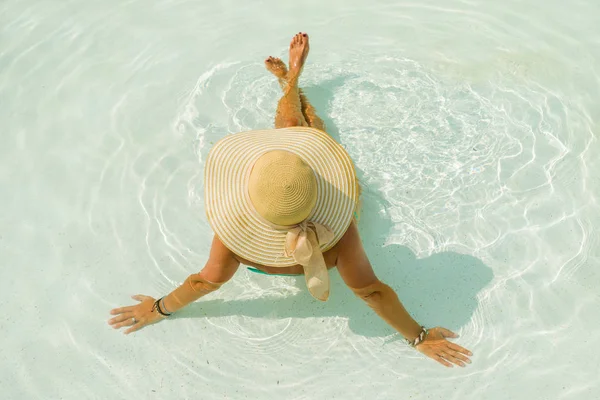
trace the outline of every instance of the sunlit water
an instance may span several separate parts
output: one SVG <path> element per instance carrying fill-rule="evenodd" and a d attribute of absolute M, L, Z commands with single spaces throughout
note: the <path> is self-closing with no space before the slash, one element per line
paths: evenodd
<path fill-rule="evenodd" d="M 7 399 L 588 399 L 600 398 L 600 298 L 599 239 L 600 3 L 594 0 L 562 1 L 302 1 L 63 1 L 5 0 L 0 3 L 0 229 L 1 293 L 0 398 Z M 211 236 L 203 205 L 203 166 L 211 145 L 225 134 L 272 126 L 279 87 L 261 64 L 266 55 L 284 56 L 291 35 L 302 30 L 312 35 L 311 53 L 301 83 L 333 134 L 353 156 L 365 188 L 361 233 L 379 278 L 393 286 L 416 319 L 427 326 L 442 325 L 461 333 L 460 343 L 475 353 L 471 367 L 448 370 L 416 353 L 345 288 L 337 272 L 332 272 L 332 297 L 324 305 L 310 298 L 301 278 L 266 277 L 241 269 L 230 283 L 169 320 L 126 337 L 106 324 L 110 308 L 131 303 L 130 294 L 165 295 L 206 262 Z"/>

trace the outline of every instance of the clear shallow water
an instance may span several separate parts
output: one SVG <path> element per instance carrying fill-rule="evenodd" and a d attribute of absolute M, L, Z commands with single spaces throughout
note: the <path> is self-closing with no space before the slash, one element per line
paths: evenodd
<path fill-rule="evenodd" d="M 0 388 L 5 399 L 238 398 L 341 399 L 375 397 L 383 399 L 574 399 L 599 397 L 600 283 L 598 237 L 600 181 L 598 177 L 600 68 L 600 5 L 592 0 L 575 2 L 398 2 L 258 3 L 169 1 L 91 2 L 27 1 L 0 3 L 0 207 L 0 252 L 4 317 L 0 323 Z M 261 64 L 266 55 L 284 56 L 290 35 L 301 30 L 311 33 L 311 54 L 301 83 L 335 136 L 352 154 L 366 188 L 361 231 L 378 275 L 396 289 L 414 317 L 425 325 L 444 325 L 461 333 L 460 343 L 475 352 L 471 367 L 447 370 L 404 347 L 398 337 L 347 291 L 334 271 L 331 300 L 323 305 L 311 299 L 299 278 L 264 277 L 241 270 L 229 284 L 168 321 L 127 337 L 107 327 L 108 309 L 128 303 L 130 294 L 164 295 L 206 262 L 211 234 L 203 209 L 202 163 L 213 143 L 227 133 L 271 126 L 279 88 Z"/>

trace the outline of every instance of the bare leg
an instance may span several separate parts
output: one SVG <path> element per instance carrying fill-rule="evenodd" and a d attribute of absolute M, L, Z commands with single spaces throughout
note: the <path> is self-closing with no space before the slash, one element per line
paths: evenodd
<path fill-rule="evenodd" d="M 300 33 L 294 36 L 290 44 L 290 69 L 287 76 L 287 84 L 283 90 L 283 95 L 279 102 L 275 118 L 275 128 L 281 128 L 295 126 L 309 126 L 306 121 L 302 112 L 302 105 L 299 94 L 298 81 L 301 72 L 309 50 L 308 35 Z"/>
<path fill-rule="evenodd" d="M 299 89 L 299 96 L 302 104 L 301 109 L 304 117 L 309 126 L 325 131 L 325 122 L 317 115 L 316 110 L 309 101 L 308 99 L 301 89 Z M 265 62 L 266 68 L 277 77 L 282 88 L 282 90 L 286 90 L 288 70 L 284 62 L 280 58 L 269 57 Z"/>

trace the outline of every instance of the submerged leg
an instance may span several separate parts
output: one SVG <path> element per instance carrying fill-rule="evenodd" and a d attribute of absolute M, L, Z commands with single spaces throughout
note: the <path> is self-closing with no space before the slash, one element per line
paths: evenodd
<path fill-rule="evenodd" d="M 325 125 L 322 119 L 316 114 L 316 110 L 309 101 L 308 99 L 301 89 L 298 90 L 301 103 L 301 110 L 305 120 L 309 126 L 325 131 Z M 288 70 L 284 62 L 280 58 L 269 57 L 265 62 L 266 68 L 277 77 L 281 86 L 284 91 L 288 84 Z"/>

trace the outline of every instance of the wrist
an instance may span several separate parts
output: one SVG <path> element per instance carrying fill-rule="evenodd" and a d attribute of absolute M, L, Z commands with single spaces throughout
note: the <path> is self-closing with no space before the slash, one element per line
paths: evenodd
<path fill-rule="evenodd" d="M 171 313 L 166 312 L 162 309 L 161 304 L 163 298 L 157 299 L 154 303 L 152 310 L 153 312 L 155 311 L 160 315 L 163 317 L 167 317 L 171 315 Z"/>
<path fill-rule="evenodd" d="M 165 297 L 162 297 L 159 302 L 162 312 L 163 310 L 166 314 L 170 314 L 169 315 L 174 313 L 175 312 L 170 310 L 166 307 L 165 302 Z"/>
<path fill-rule="evenodd" d="M 409 345 L 416 348 L 417 346 L 426 340 L 428 333 L 428 331 L 423 325 L 420 329 L 419 333 L 417 336 L 409 340 L 407 337 L 406 341 Z"/>
<path fill-rule="evenodd" d="M 416 339 L 418 338 L 422 331 L 423 327 L 413 320 L 409 328 L 404 336 L 407 342 L 412 342 Z"/>

